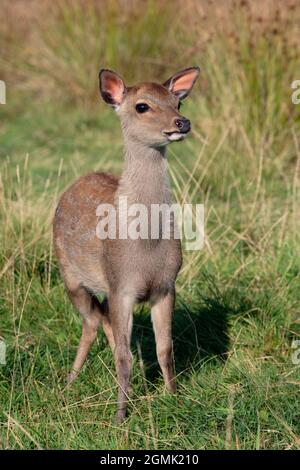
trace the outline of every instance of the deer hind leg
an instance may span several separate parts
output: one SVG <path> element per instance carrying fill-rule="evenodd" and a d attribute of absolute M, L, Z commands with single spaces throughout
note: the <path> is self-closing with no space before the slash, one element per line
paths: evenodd
<path fill-rule="evenodd" d="M 174 376 L 173 359 L 172 330 L 172 319 L 174 304 L 174 293 L 168 293 L 167 295 L 157 300 L 153 305 L 151 311 L 151 316 L 155 335 L 157 356 L 167 390 L 174 393 L 176 390 L 176 385 Z"/>
<path fill-rule="evenodd" d="M 111 348 L 114 349 L 114 339 L 108 314 L 108 310 L 105 300 L 101 305 L 96 297 L 91 294 L 82 286 L 78 286 L 76 289 L 68 290 L 69 296 L 75 308 L 79 311 L 82 316 L 82 334 L 72 369 L 68 376 L 67 380 L 68 384 L 72 383 L 77 376 L 85 361 L 89 351 L 97 336 L 98 329 L 101 322 Z"/>
<path fill-rule="evenodd" d="M 118 385 L 118 398 L 117 423 L 121 423 L 125 419 L 129 388 L 129 384 L 132 368 L 132 355 L 130 349 L 133 315 L 133 308 L 134 300 L 129 296 L 124 296 L 116 295 L 109 299 L 109 308 L 115 342 L 116 346 L 114 351 Z"/>

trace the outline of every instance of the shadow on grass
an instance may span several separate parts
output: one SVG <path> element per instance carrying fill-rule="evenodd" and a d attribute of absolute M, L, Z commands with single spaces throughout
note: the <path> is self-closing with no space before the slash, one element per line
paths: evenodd
<path fill-rule="evenodd" d="M 202 306 L 193 306 L 189 308 L 183 305 L 179 305 L 175 310 L 173 320 L 173 339 L 176 373 L 187 371 L 191 365 L 196 365 L 202 359 L 210 357 L 217 356 L 224 359 L 229 348 L 229 321 L 227 309 L 219 302 L 213 299 L 206 299 L 206 303 Z M 141 346 L 143 360 L 145 364 L 147 379 L 153 381 L 159 376 L 160 371 L 156 356 L 154 335 L 150 315 L 143 310 L 135 316 L 132 345 L 134 353 L 137 354 L 137 341 L 139 341 Z"/>
<path fill-rule="evenodd" d="M 249 309 L 249 301 L 238 294 L 234 298 L 234 304 L 226 300 L 228 296 L 215 293 L 210 297 L 200 297 L 189 306 L 181 297 L 177 301 L 173 319 L 173 341 L 176 373 L 188 373 L 191 366 L 196 367 L 204 360 L 211 358 L 225 360 L 230 347 L 229 331 L 231 318 L 237 314 L 243 313 Z M 160 373 L 155 350 L 155 341 L 150 314 L 143 309 L 135 316 L 132 345 L 134 353 L 137 354 L 137 341 L 140 341 L 143 361 L 145 365 L 147 380 L 154 381 Z M 229 296 L 232 301 L 232 291 Z"/>

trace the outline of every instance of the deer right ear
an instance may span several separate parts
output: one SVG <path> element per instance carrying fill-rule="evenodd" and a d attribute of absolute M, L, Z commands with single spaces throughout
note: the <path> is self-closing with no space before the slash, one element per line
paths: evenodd
<path fill-rule="evenodd" d="M 169 91 L 177 96 L 181 100 L 185 98 L 189 93 L 193 87 L 194 84 L 198 77 L 200 71 L 199 67 L 190 67 L 177 73 L 170 78 L 163 84 Z"/>
<path fill-rule="evenodd" d="M 100 92 L 103 99 L 106 103 L 114 107 L 114 108 L 118 108 L 121 104 L 124 99 L 127 90 L 123 81 L 117 74 L 110 70 L 106 69 L 101 69 L 99 76 L 99 82 Z"/>

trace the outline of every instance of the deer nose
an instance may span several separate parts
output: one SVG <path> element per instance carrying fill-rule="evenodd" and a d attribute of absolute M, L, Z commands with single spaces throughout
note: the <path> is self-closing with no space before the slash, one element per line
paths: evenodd
<path fill-rule="evenodd" d="M 175 122 L 176 127 L 181 131 L 179 132 L 185 133 L 190 131 L 191 127 L 190 120 L 185 118 L 178 118 L 180 119 L 176 119 Z"/>

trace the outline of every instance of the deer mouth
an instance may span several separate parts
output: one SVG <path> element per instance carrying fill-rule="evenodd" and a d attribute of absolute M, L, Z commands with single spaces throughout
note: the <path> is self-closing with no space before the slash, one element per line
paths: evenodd
<path fill-rule="evenodd" d="M 188 130 L 184 132 L 180 131 L 176 131 L 166 132 L 164 130 L 163 134 L 167 136 L 168 140 L 172 142 L 173 141 L 180 141 L 182 140 L 188 135 L 189 131 L 190 130 Z"/>

